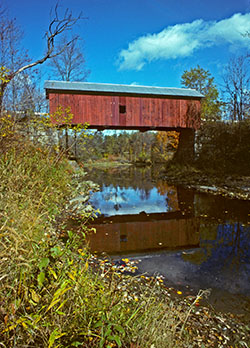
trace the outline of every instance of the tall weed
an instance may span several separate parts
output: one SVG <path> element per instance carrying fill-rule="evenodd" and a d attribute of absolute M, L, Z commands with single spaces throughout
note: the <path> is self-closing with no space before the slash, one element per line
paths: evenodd
<path fill-rule="evenodd" d="M 67 228 L 67 216 L 75 217 L 72 204 L 65 210 L 66 204 L 79 188 L 78 184 L 72 183 L 72 169 L 66 160 L 55 161 L 53 155 L 26 142 L 18 142 L 0 155 L 0 334 L 0 347 L 42 347 L 135 347 L 188 347 L 189 337 L 183 334 L 183 326 L 187 319 L 187 313 L 180 308 L 161 292 L 158 286 L 151 284 L 147 286 L 141 284 L 136 277 L 120 275 L 114 267 L 95 269 L 89 265 L 95 265 L 95 257 L 91 255 L 85 243 L 85 236 L 87 232 L 86 221 L 91 214 L 85 213 L 81 217 L 82 224 L 74 232 Z"/>

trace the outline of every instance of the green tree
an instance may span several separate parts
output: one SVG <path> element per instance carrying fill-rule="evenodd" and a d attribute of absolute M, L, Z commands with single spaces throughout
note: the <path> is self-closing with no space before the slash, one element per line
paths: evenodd
<path fill-rule="evenodd" d="M 212 121 L 220 120 L 221 116 L 221 108 L 223 104 L 219 99 L 219 92 L 214 82 L 214 79 L 209 71 L 210 70 L 205 70 L 198 65 L 196 68 L 191 68 L 189 71 L 185 70 L 181 77 L 181 84 L 186 87 L 190 88 L 195 89 L 204 95 L 204 99 L 202 100 L 201 117 L 203 120 Z"/>

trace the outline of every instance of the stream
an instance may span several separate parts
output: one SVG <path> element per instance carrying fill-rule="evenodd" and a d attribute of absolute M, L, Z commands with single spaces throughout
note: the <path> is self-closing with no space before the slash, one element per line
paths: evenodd
<path fill-rule="evenodd" d="M 155 167 L 137 168 L 133 166 L 108 169 L 87 169 L 87 178 L 100 185 L 100 190 L 92 195 L 90 203 L 101 212 L 94 222 L 96 232 L 89 235 L 89 242 L 91 250 L 98 253 L 107 253 L 114 261 L 125 257 L 134 260 L 138 260 L 138 273 L 146 273 L 150 275 L 159 274 L 163 276 L 165 284 L 182 290 L 186 294 L 197 292 L 200 289 L 211 289 L 210 304 L 220 310 L 225 310 L 239 313 L 249 311 L 250 291 L 250 202 L 230 199 L 205 193 L 201 193 L 178 186 L 169 185 L 166 181 L 158 180 L 162 167 Z"/>

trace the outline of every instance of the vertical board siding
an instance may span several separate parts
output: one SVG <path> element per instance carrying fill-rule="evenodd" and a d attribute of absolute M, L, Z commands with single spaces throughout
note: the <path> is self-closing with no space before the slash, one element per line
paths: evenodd
<path fill-rule="evenodd" d="M 177 127 L 198 129 L 200 125 L 200 100 L 185 99 L 181 99 L 149 97 L 102 95 L 91 95 L 63 94 L 49 93 L 50 112 L 54 113 L 60 104 L 63 108 L 70 106 L 72 112 L 74 116 L 71 123 L 75 124 L 88 122 L 91 126 L 116 127 L 136 127 L 167 128 L 177 128 Z M 119 105 L 126 106 L 126 113 L 120 113 Z"/>
<path fill-rule="evenodd" d="M 197 246 L 199 245 L 199 233 L 193 233 L 194 230 L 199 232 L 199 221 L 192 217 L 191 219 L 167 220 L 140 222 L 141 221 L 134 222 L 107 224 L 91 225 L 96 229 L 97 233 L 88 234 L 88 239 L 91 249 L 100 252 L 109 252 L 140 251 L 152 249 L 170 248 Z M 122 242 L 122 236 L 125 236 L 126 242 Z"/>

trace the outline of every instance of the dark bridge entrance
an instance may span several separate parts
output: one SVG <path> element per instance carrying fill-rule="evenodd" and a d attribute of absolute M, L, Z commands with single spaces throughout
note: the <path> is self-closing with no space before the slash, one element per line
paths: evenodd
<path fill-rule="evenodd" d="M 189 156 L 193 154 L 194 136 L 194 131 L 200 127 L 200 101 L 203 96 L 195 90 L 189 89 L 158 87 L 153 87 L 122 85 L 74 82 L 45 81 L 46 96 L 49 100 L 50 112 L 55 112 L 58 106 L 66 107 L 70 106 L 73 116 L 72 124 L 83 124 L 87 122 L 90 128 L 99 130 L 110 129 L 135 130 L 144 131 L 152 130 L 163 131 L 175 130 L 180 132 L 180 145 L 178 150 L 180 157 L 186 158 L 188 152 Z"/>

